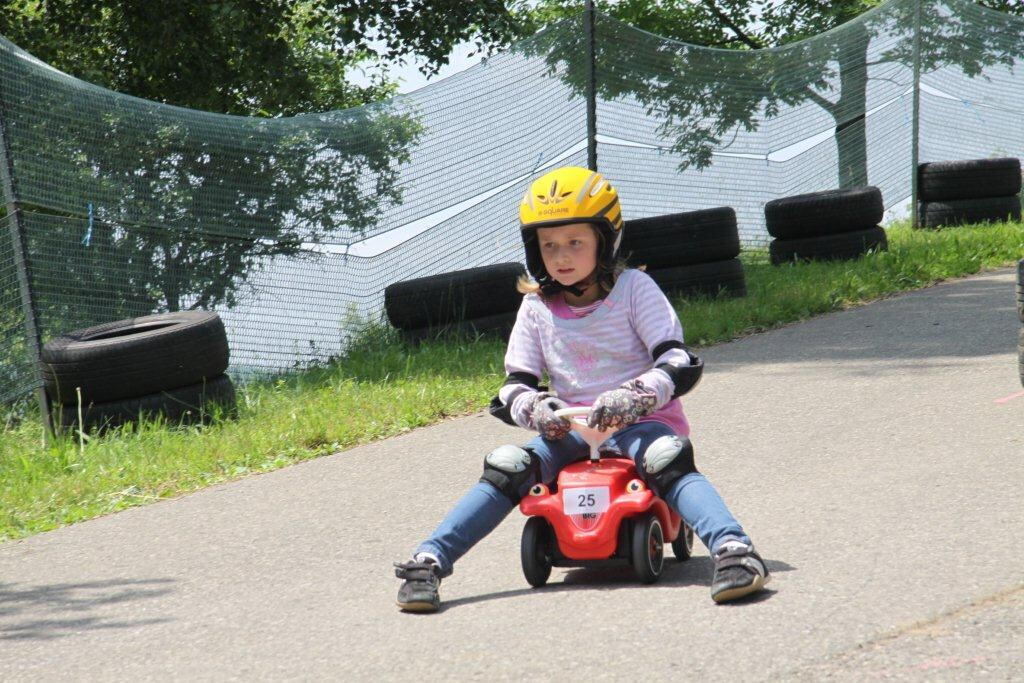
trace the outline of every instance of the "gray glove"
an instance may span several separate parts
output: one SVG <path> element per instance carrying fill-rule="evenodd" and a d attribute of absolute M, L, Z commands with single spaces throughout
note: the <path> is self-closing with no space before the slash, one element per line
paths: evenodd
<path fill-rule="evenodd" d="M 531 409 L 531 420 L 534 427 L 545 440 L 556 441 L 565 438 L 571 430 L 571 425 L 569 421 L 554 415 L 555 411 L 570 407 L 566 402 L 546 392 L 538 392 L 533 398 L 533 404 Z"/>
<path fill-rule="evenodd" d="M 615 389 L 604 392 L 598 396 L 592 405 L 587 421 L 587 425 L 602 432 L 610 428 L 620 428 L 635 423 L 638 419 L 654 412 L 656 404 L 656 395 L 634 379 Z"/>

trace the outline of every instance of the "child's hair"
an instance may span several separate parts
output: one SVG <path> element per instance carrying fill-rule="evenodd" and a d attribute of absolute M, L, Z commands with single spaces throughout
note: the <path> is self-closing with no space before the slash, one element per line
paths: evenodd
<path fill-rule="evenodd" d="M 617 258 L 614 263 L 610 265 L 599 260 L 596 269 L 596 281 L 605 293 L 610 292 L 621 273 L 628 268 L 626 261 L 621 258 Z M 544 297 L 541 285 L 527 273 L 520 276 L 517 281 L 517 291 L 523 294 L 537 293 Z M 604 235 L 594 225 L 590 224 L 591 229 L 597 237 L 598 242 L 597 249 L 597 254 L 602 254 L 604 246 Z"/>

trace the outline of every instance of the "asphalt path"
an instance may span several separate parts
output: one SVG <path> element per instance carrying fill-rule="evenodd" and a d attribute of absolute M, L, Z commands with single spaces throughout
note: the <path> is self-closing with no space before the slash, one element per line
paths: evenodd
<path fill-rule="evenodd" d="M 443 610 L 430 616 L 398 612 L 391 561 L 403 559 L 480 473 L 483 455 L 493 447 L 530 436 L 482 414 L 455 419 L 375 444 L 0 546 L 0 680 L 224 680 L 335 679 L 358 680 L 589 680 L 702 678 L 707 680 L 1024 679 L 1024 394 L 1018 377 L 1014 272 L 1000 269 L 706 349 L 706 380 L 686 402 L 699 466 L 723 494 L 775 573 L 769 591 L 739 604 L 717 605 L 709 598 L 711 564 L 703 547 L 686 563 L 670 562 L 659 584 L 639 585 L 627 569 L 555 569 L 548 587 L 531 590 L 519 569 L 519 538 L 524 519 L 517 511 L 465 557 L 442 586 Z"/>

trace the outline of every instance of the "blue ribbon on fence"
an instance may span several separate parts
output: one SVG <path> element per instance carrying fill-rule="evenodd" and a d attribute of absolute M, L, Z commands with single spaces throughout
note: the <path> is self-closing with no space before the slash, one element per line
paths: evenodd
<path fill-rule="evenodd" d="M 538 154 L 538 155 L 534 165 L 530 173 L 533 174 L 539 166 L 542 160 L 544 155 L 543 151 Z"/>
<path fill-rule="evenodd" d="M 985 121 L 984 117 L 981 114 L 973 105 L 971 100 L 961 99 L 961 104 L 969 111 L 975 115 L 980 123 L 984 125 Z"/>
<path fill-rule="evenodd" d="M 90 245 L 93 228 L 93 203 L 88 203 L 88 224 L 86 233 L 81 242 L 84 246 L 89 247 Z"/>

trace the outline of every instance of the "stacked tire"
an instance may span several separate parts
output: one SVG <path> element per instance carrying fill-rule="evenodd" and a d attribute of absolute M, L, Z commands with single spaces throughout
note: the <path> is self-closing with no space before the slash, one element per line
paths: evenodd
<path fill-rule="evenodd" d="M 516 288 L 517 281 L 526 271 L 521 263 L 500 263 L 491 265 L 407 280 L 388 285 L 385 290 L 385 312 L 390 323 L 397 328 L 404 339 L 416 343 L 431 338 L 448 335 L 487 335 L 507 339 L 515 322 L 522 295 Z"/>
<path fill-rule="evenodd" d="M 884 229 L 879 226 L 884 212 L 881 192 L 874 185 L 854 188 L 829 190 L 787 197 L 769 201 L 765 206 L 766 229 L 773 238 L 769 246 L 769 255 L 772 265 L 803 261 L 847 260 L 859 258 L 870 250 L 887 250 L 888 244 Z"/>
<path fill-rule="evenodd" d="M 1019 221 L 1021 217 L 1021 204 L 1018 196 L 1022 185 L 1020 160 L 1016 157 L 934 162 L 918 164 L 918 223 L 920 227 L 934 228 L 971 223 L 1012 220 Z"/>
<path fill-rule="evenodd" d="M 644 266 L 646 271 L 665 292 L 689 296 L 718 296 L 739 297 L 747 294 L 744 269 L 739 259 L 740 245 L 735 212 L 731 207 L 719 207 L 702 210 L 664 215 L 627 221 L 620 250 L 631 266 Z"/>
<path fill-rule="evenodd" d="M 1019 373 L 1022 386 L 1024 386 L 1024 258 L 1018 262 L 1017 269 L 1016 296 L 1017 310 L 1019 319 L 1022 325 L 1018 333 L 1018 347 Z"/>
<path fill-rule="evenodd" d="M 114 427 L 146 417 L 160 417 L 172 424 L 206 423 L 215 413 L 232 414 L 235 407 L 235 389 L 225 372 L 229 362 L 229 350 L 223 322 L 215 312 L 185 311 L 126 319 L 68 332 L 52 339 L 42 349 L 41 362 L 44 385 L 55 410 L 55 422 L 64 428 L 77 428 L 80 424 L 85 429 Z"/>

